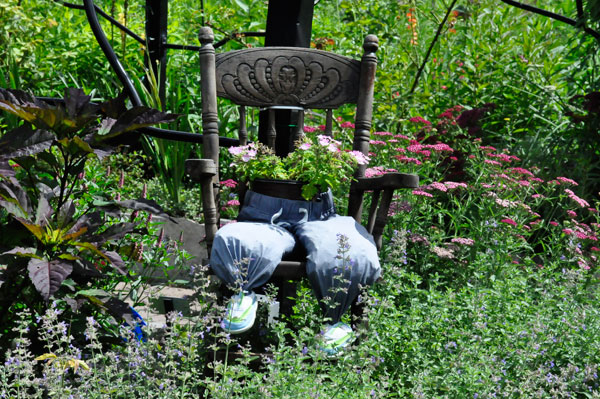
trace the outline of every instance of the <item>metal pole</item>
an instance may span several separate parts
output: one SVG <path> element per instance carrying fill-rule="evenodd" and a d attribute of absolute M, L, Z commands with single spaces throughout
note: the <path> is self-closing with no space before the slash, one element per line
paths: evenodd
<path fill-rule="evenodd" d="M 275 46 L 310 47 L 314 4 L 313 0 L 270 0 L 268 6 L 265 42 L 266 47 Z M 277 133 L 275 149 L 278 156 L 285 156 L 290 151 L 289 144 L 291 135 L 295 132 L 292 120 L 292 110 L 276 110 L 275 115 L 275 122 Z M 259 122 L 259 141 L 266 143 L 268 134 L 268 112 L 261 112 Z"/>
<path fill-rule="evenodd" d="M 158 84 L 159 96 L 161 104 L 161 109 L 165 110 L 166 86 L 166 69 L 167 53 L 166 49 L 167 41 L 168 11 L 168 0 L 146 0 L 146 17 L 145 26 L 147 42 L 147 61 L 151 66 L 154 75 Z"/>

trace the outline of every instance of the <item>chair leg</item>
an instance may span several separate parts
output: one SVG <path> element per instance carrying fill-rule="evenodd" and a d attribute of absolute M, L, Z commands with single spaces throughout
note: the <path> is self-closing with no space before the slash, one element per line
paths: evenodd
<path fill-rule="evenodd" d="M 292 314 L 295 303 L 296 302 L 297 282 L 284 278 L 275 278 L 275 285 L 279 287 L 277 300 L 279 301 L 280 305 L 280 315 L 284 315 L 289 316 Z"/>

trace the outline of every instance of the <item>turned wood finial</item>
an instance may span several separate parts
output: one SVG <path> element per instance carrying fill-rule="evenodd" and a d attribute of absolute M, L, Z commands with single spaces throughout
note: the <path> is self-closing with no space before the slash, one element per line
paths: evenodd
<path fill-rule="evenodd" d="M 213 43 L 214 39 L 214 35 L 212 29 L 209 27 L 201 27 L 199 33 L 198 37 L 201 44 L 203 45 L 211 43 Z"/>
<path fill-rule="evenodd" d="M 363 48 L 366 53 L 373 52 L 371 53 L 377 52 L 379 45 L 379 41 L 377 37 L 377 36 L 370 34 L 365 37 L 363 44 Z"/>

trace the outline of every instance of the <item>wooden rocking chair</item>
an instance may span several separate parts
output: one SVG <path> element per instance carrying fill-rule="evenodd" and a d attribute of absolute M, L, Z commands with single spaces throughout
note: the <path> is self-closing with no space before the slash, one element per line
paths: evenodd
<path fill-rule="evenodd" d="M 265 144 L 274 149 L 276 143 L 280 144 L 281 140 L 275 127 L 275 112 L 279 109 L 289 109 L 297 118 L 297 123 L 289 137 L 284 138 L 288 151 L 293 151 L 294 142 L 304 134 L 304 109 L 326 110 L 325 134 L 332 135 L 332 110 L 346 103 L 356 104 L 355 126 L 353 148 L 367 155 L 369 149 L 374 83 L 377 60 L 378 38 L 373 35 L 366 36 L 363 46 L 364 52 L 361 61 L 321 50 L 287 47 L 252 48 L 216 54 L 213 45 L 214 37 L 211 28 L 205 27 L 200 30 L 199 38 L 201 43 L 200 55 L 202 98 L 203 158 L 186 160 L 186 170 L 193 180 L 198 181 L 201 186 L 206 235 L 205 241 L 209 252 L 219 225 L 219 149 L 217 97 L 226 98 L 240 106 L 239 145 L 245 145 L 248 140 L 245 117 L 247 106 L 259 107 L 269 113 Z M 418 187 L 419 177 L 413 174 L 392 173 L 370 178 L 365 177 L 366 166 L 359 166 L 355 173 L 349 195 L 348 215 L 361 222 L 364 192 L 370 192 L 371 204 L 366 228 L 374 237 L 378 250 L 382 244 L 382 238 L 394 189 Z M 296 280 L 306 276 L 305 259 L 284 259 L 275 270 L 273 278 L 280 287 L 279 294 L 282 314 L 290 310 L 289 289 L 282 289 L 280 285 L 289 280 Z"/>

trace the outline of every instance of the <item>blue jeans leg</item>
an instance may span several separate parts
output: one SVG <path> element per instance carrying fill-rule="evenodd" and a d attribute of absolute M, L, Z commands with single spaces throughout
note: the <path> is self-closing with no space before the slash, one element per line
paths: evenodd
<path fill-rule="evenodd" d="M 282 227 L 272 224 L 252 222 L 238 222 L 226 225 L 218 230 L 212 245 L 210 264 L 215 274 L 231 287 L 240 287 L 248 291 L 261 286 L 266 283 L 285 254 L 292 251 L 295 245 L 295 240 L 291 233 Z"/>
<path fill-rule="evenodd" d="M 293 229 L 294 234 L 307 251 L 307 274 L 317 297 L 320 302 L 326 317 L 331 318 L 333 323 L 338 322 L 341 317 L 360 293 L 360 288 L 374 283 L 381 276 L 381 269 L 377 252 L 372 236 L 359 224 L 352 217 L 335 215 L 324 221 L 312 221 L 295 225 Z M 330 297 L 336 306 L 326 306 L 321 300 L 326 297 Z M 341 249 L 340 244 L 346 245 Z"/>

